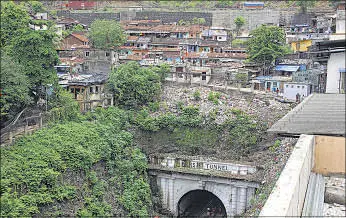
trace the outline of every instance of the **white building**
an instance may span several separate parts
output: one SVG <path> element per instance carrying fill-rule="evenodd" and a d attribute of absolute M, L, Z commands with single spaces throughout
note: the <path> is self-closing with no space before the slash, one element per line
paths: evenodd
<path fill-rule="evenodd" d="M 333 53 L 330 54 L 327 64 L 327 78 L 326 89 L 326 93 L 345 93 L 345 49 L 343 49 L 343 52 Z"/>
<path fill-rule="evenodd" d="M 284 85 L 283 93 L 283 97 L 286 99 L 292 100 L 296 100 L 296 95 L 299 94 L 301 99 L 306 97 L 311 94 L 311 85 L 306 83 L 299 83 L 289 82 L 285 82 Z"/>

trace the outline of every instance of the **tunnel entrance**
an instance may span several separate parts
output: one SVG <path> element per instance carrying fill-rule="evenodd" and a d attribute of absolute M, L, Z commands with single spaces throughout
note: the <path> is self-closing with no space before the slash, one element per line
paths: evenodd
<path fill-rule="evenodd" d="M 220 199 L 212 193 L 208 191 L 202 190 L 195 190 L 187 193 L 179 200 L 178 205 L 178 217 L 182 218 L 185 217 L 227 217 L 226 211 L 224 206 Z"/>

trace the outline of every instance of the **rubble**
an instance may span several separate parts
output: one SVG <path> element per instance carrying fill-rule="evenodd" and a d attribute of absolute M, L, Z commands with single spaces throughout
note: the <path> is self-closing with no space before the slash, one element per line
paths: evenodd
<path fill-rule="evenodd" d="M 262 121 L 270 125 L 274 123 L 286 114 L 295 105 L 279 102 L 274 99 L 275 95 L 273 94 L 263 94 L 241 93 L 234 91 L 227 90 L 227 92 L 219 91 L 221 94 L 217 104 L 207 99 L 210 92 L 216 92 L 210 88 L 201 86 L 197 87 L 169 86 L 169 85 L 164 86 L 161 101 L 166 102 L 170 112 L 177 113 L 176 106 L 178 102 L 182 102 L 185 106 L 192 105 L 199 107 L 201 114 L 206 115 L 213 111 L 217 111 L 215 122 L 220 124 L 225 121 L 230 114 L 230 109 L 239 109 L 247 113 L 247 114 L 256 116 Z M 199 91 L 201 95 L 201 100 L 195 100 L 192 93 Z"/>

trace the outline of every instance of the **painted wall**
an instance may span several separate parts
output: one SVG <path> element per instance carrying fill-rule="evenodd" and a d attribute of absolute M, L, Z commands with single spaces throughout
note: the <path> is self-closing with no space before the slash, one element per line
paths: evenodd
<path fill-rule="evenodd" d="M 306 97 L 310 94 L 310 86 L 306 84 L 296 83 L 297 84 L 291 83 L 284 83 L 283 97 L 291 100 L 295 100 L 296 98 L 297 93 L 299 93 L 302 98 L 303 94 L 305 98 Z"/>
<path fill-rule="evenodd" d="M 325 175 L 338 174 L 345 175 L 345 137 L 318 136 L 315 136 L 314 162 L 314 166 L 313 171 L 314 172 Z"/>
<path fill-rule="evenodd" d="M 339 68 L 345 68 L 345 52 L 342 52 L 338 53 L 331 53 L 327 64 L 327 78 L 326 89 L 326 93 L 339 93 L 339 87 L 340 77 Z"/>
<path fill-rule="evenodd" d="M 300 51 L 298 52 L 304 52 L 308 51 L 308 46 L 311 46 L 312 44 L 312 40 L 302 40 L 298 41 L 295 41 L 291 43 L 291 47 L 294 52 Z"/>

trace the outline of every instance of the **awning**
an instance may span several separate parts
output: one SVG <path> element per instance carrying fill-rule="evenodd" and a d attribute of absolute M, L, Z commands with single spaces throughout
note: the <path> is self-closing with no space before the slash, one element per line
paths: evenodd
<path fill-rule="evenodd" d="M 283 65 L 282 65 L 277 65 L 275 68 L 276 71 L 283 71 L 292 72 L 296 72 L 299 68 L 300 66 Z"/>

